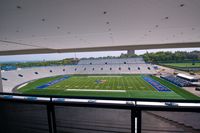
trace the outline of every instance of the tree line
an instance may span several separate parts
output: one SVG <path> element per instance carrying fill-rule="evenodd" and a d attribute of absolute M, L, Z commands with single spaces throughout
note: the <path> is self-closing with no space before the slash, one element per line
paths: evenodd
<path fill-rule="evenodd" d="M 79 61 L 78 59 L 69 58 L 65 59 L 56 61 L 47 61 L 43 60 L 45 61 L 31 62 L 26 62 L 10 63 L 6 63 L 0 64 L 1 68 L 4 68 L 6 66 L 14 66 L 18 68 L 31 67 L 47 66 L 51 66 L 66 65 L 72 65 L 77 64 L 78 60 Z"/>
<path fill-rule="evenodd" d="M 146 62 L 158 63 L 162 63 L 163 61 L 163 63 L 168 62 L 172 63 L 177 62 L 187 62 L 200 61 L 200 51 L 194 51 L 190 52 L 180 51 L 172 52 L 166 51 L 168 52 L 160 51 L 162 52 L 157 52 L 153 53 L 155 52 L 150 53 L 146 52 L 146 53 L 141 55 L 131 54 L 127 54 L 123 53 L 119 56 L 113 56 L 101 57 L 93 58 L 95 57 L 87 58 L 81 58 L 84 59 L 106 59 L 123 58 L 128 58 L 139 57 L 143 57 Z"/>
<path fill-rule="evenodd" d="M 164 52 L 148 53 L 148 52 L 142 55 L 144 59 L 146 62 L 161 63 L 170 62 L 168 63 L 173 63 L 177 62 L 175 63 L 187 62 L 191 62 L 200 61 L 200 51 L 185 52 L 181 51 L 177 51 L 175 52 Z"/>
<path fill-rule="evenodd" d="M 165 52 L 161 51 L 161 52 L 150 53 L 146 52 L 146 53 L 141 55 L 131 54 L 125 54 L 123 53 L 119 56 L 113 56 L 99 57 L 95 58 L 93 57 L 87 58 L 83 58 L 77 59 L 79 58 L 67 58 L 62 60 L 54 61 L 46 61 L 34 62 L 30 62 L 8 63 L 0 64 L 2 66 L 8 66 L 10 65 L 15 66 L 18 68 L 29 67 L 48 66 L 67 65 L 73 65 L 77 64 L 79 60 L 84 59 L 106 59 L 123 58 L 142 57 L 143 57 L 146 62 L 155 63 L 165 63 L 184 62 L 189 62 L 200 61 L 200 51 L 185 52 L 181 51 L 173 52 Z"/>

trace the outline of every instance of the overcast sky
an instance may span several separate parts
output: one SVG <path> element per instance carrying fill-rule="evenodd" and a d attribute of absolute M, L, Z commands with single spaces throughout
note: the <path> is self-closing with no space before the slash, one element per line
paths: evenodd
<path fill-rule="evenodd" d="M 30 61 L 53 60 L 60 60 L 66 58 L 74 58 L 76 56 L 77 58 L 90 57 L 95 57 L 112 56 L 118 56 L 122 53 L 126 53 L 126 51 L 108 51 L 106 52 L 89 52 L 71 53 L 63 53 L 47 54 L 23 55 L 5 56 L 0 56 L 0 62 L 5 62 L 26 61 Z M 138 50 L 137 49 L 136 54 L 141 55 L 139 54 L 143 54 L 147 51 L 150 52 L 167 51 L 173 51 L 171 52 L 178 51 L 189 51 L 200 50 L 200 48 L 184 48 L 180 49 L 181 48 L 177 49 L 161 49 L 143 50 Z"/>

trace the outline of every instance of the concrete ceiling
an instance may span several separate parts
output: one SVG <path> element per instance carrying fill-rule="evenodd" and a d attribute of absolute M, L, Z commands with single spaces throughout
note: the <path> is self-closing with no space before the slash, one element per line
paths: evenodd
<path fill-rule="evenodd" d="M 161 48 L 186 47 L 200 47 L 200 0 L 0 0 L 0 55 L 25 54 L 62 52 L 112 50 L 140 49 Z"/>

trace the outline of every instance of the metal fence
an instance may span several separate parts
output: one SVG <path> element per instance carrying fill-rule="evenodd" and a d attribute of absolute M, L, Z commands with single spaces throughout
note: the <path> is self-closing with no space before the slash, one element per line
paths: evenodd
<path fill-rule="evenodd" d="M 122 98 L 90 97 L 71 97 L 36 95 L 11 94 L 9 93 L 0 93 L 0 132 L 5 133 L 14 133 L 18 132 L 23 133 L 63 133 L 111 133 L 153 133 L 160 132 L 193 132 L 195 133 L 200 132 L 200 101 L 182 100 L 169 100 L 147 99 L 126 99 Z"/>

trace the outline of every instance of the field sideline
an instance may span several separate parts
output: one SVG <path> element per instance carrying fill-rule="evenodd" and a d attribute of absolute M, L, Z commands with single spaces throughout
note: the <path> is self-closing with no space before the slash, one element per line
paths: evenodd
<path fill-rule="evenodd" d="M 63 77 L 63 76 L 50 77 L 36 80 L 36 81 L 31 82 L 25 86 L 24 86 L 18 90 L 19 92 L 29 94 L 59 95 L 72 96 L 85 96 L 110 97 L 133 98 L 144 98 L 167 99 L 198 99 L 200 98 L 164 80 L 154 76 L 150 76 L 153 80 L 157 81 L 164 86 L 165 86 L 171 90 L 170 92 L 160 92 L 157 90 L 152 86 L 150 84 L 143 80 L 142 75 L 115 75 L 117 76 L 111 75 L 107 76 L 105 75 L 85 76 L 80 76 L 74 75 L 60 82 L 47 87 L 47 88 L 42 89 L 38 89 L 37 87 Z"/>

